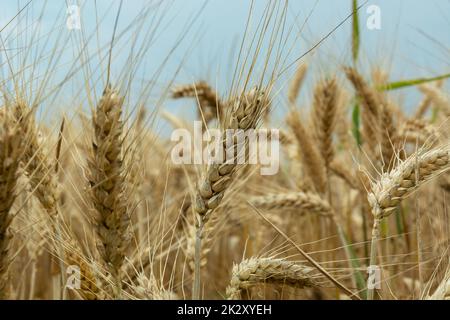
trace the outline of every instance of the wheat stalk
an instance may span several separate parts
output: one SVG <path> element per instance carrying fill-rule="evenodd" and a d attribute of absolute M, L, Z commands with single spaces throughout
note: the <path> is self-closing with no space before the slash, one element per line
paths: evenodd
<path fill-rule="evenodd" d="M 240 299 L 242 290 L 250 288 L 255 285 L 267 283 L 285 285 L 297 288 L 314 287 L 319 287 L 318 279 L 318 275 L 313 268 L 298 264 L 293 262 L 280 259 L 268 258 L 260 258 L 252 257 L 241 262 L 233 266 L 231 281 L 226 291 L 227 299 L 234 300 Z"/>

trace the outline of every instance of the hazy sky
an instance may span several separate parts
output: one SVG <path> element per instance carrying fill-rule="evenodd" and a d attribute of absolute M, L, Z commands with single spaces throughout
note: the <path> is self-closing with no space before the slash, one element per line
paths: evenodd
<path fill-rule="evenodd" d="M 240 39 L 244 32 L 251 1 L 239 0 L 166 0 L 158 1 L 130 0 L 124 2 L 119 20 L 118 34 L 146 8 L 150 8 L 144 27 L 138 33 L 140 46 L 147 41 L 149 45 L 148 52 L 142 58 L 133 86 L 142 87 L 146 81 L 155 80 L 152 98 L 157 99 L 158 93 L 179 69 L 175 82 L 186 82 L 202 78 L 226 87 L 230 80 L 233 71 L 232 56 L 236 56 Z M 358 0 L 359 4 L 366 3 L 359 11 L 361 27 L 361 47 L 360 62 L 368 71 L 370 66 L 380 66 L 391 71 L 390 78 L 395 79 L 436 75 L 450 72 L 450 0 Z M 10 56 L 24 56 L 17 49 L 25 46 L 51 51 L 55 43 L 61 51 L 53 76 L 62 78 L 69 72 L 71 64 L 83 45 L 81 39 L 90 39 L 86 48 L 94 57 L 100 42 L 104 54 L 111 36 L 119 1 L 104 0 L 88 1 L 34 0 L 30 6 L 0 34 Z M 307 51 L 347 17 L 351 11 L 351 0 L 290 0 L 288 8 L 286 26 L 290 34 L 287 48 L 293 48 L 286 60 L 288 64 Z M 339 72 L 341 66 L 351 62 L 350 38 L 351 34 L 351 20 L 344 23 L 312 53 L 305 57 L 313 69 L 307 83 L 312 83 L 320 74 Z M 0 29 L 29 1 L 0 0 Z M 119 39 L 111 76 L 117 78 L 126 64 L 131 45 Z M 66 28 L 66 5 L 77 4 L 81 6 L 82 33 L 76 30 L 71 31 Z M 369 30 L 365 24 L 370 15 L 365 11 L 371 5 L 377 5 L 380 10 L 381 30 Z M 253 4 L 253 17 L 251 29 L 255 29 L 268 1 L 255 0 Z M 40 61 L 34 67 L 45 70 L 50 62 L 44 59 L 32 59 L 39 51 L 29 53 L 29 61 Z M 415 89 L 395 93 L 401 97 L 416 97 Z M 92 62 L 90 66 L 93 75 L 95 68 L 104 68 L 105 58 L 102 63 Z M 145 30 L 150 30 L 158 24 L 153 38 L 145 38 Z M 159 77 L 154 76 L 165 59 L 164 70 Z M 38 29 L 40 36 L 31 41 L 33 32 Z M 3 53 L 3 74 L 8 73 Z M 129 38 L 137 32 L 131 31 L 122 39 Z M 286 74 L 286 78 L 295 71 L 292 67 Z M 83 73 L 81 68 L 77 76 L 82 81 Z M 75 88 L 70 93 L 77 96 Z"/>

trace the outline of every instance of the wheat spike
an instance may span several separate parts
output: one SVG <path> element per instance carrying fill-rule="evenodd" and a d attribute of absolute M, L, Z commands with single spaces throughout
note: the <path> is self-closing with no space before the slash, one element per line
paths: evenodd
<path fill-rule="evenodd" d="M 287 123 L 290 127 L 296 139 L 298 146 L 298 150 L 304 166 L 309 177 L 314 184 L 314 185 L 318 193 L 324 193 L 326 188 L 326 175 L 324 167 L 324 162 L 317 147 L 312 138 L 303 125 L 300 119 L 300 115 L 298 111 L 292 111 L 288 116 Z"/>
<path fill-rule="evenodd" d="M 258 284 L 270 283 L 274 284 L 287 285 L 298 288 L 313 287 L 318 287 L 317 274 L 313 268 L 297 264 L 286 260 L 269 258 L 257 258 L 253 257 L 233 266 L 231 281 L 226 291 L 227 298 L 231 300 L 240 299 L 242 289 L 247 289 Z"/>
<path fill-rule="evenodd" d="M 217 93 L 209 84 L 204 81 L 200 81 L 193 84 L 188 85 L 184 85 L 176 87 L 172 90 L 172 97 L 175 98 L 186 98 L 186 97 L 198 99 L 199 107 L 199 111 L 201 111 L 200 118 L 203 116 L 205 119 L 206 124 L 216 117 L 218 111 L 218 117 L 221 118 L 224 110 L 224 104 L 219 97 Z"/>
<path fill-rule="evenodd" d="M 234 130 L 232 139 L 228 139 L 233 141 L 230 146 L 226 146 L 225 141 L 223 145 L 223 155 L 229 154 L 230 149 L 234 156 L 233 162 L 221 164 L 209 164 L 203 177 L 199 183 L 194 206 L 195 210 L 201 219 L 205 224 L 209 217 L 210 213 L 219 205 L 224 195 L 225 191 L 232 181 L 232 176 L 237 167 L 236 161 L 244 146 L 238 144 L 236 140 L 237 134 L 236 130 L 243 130 L 244 132 L 249 129 L 255 129 L 264 107 L 265 97 L 263 91 L 255 88 L 236 101 L 229 119 L 227 129 L 232 129 Z"/>
<path fill-rule="evenodd" d="M 364 108 L 362 110 L 361 115 L 363 128 L 362 131 L 364 141 L 369 147 L 369 152 L 374 155 L 379 154 L 376 152 L 378 144 L 380 141 L 380 122 L 381 114 L 379 98 L 376 92 L 370 87 L 356 70 L 352 68 L 344 68 L 347 77 L 353 85 Z"/>
<path fill-rule="evenodd" d="M 335 78 L 331 78 L 319 83 L 314 90 L 314 100 L 313 104 L 312 115 L 315 133 L 321 154 L 327 167 L 329 166 L 334 156 L 333 141 L 333 132 L 336 119 L 339 95 L 337 83 Z"/>
<path fill-rule="evenodd" d="M 157 280 L 153 273 L 148 277 L 143 273 L 139 273 L 137 277 L 135 286 L 133 286 L 133 294 L 137 299 L 144 300 L 179 300 L 179 298 L 174 292 L 167 290 L 163 288 L 159 285 Z"/>
<path fill-rule="evenodd" d="M 389 215 L 396 207 L 399 203 L 426 182 L 434 177 L 450 168 L 450 147 L 443 147 L 424 152 L 419 152 L 412 155 L 406 160 L 402 162 L 389 172 L 382 175 L 378 181 L 372 184 L 372 191 L 369 193 L 368 198 L 370 204 L 375 218 L 380 219 Z M 416 169 L 417 171 L 418 180 L 416 180 Z"/>
<path fill-rule="evenodd" d="M 418 143 L 421 147 L 425 142 L 430 141 L 430 142 L 436 140 L 438 137 L 438 132 L 434 126 L 421 119 L 409 119 L 403 123 L 399 131 L 397 139 L 397 144 L 408 143 L 414 144 Z"/>
<path fill-rule="evenodd" d="M 433 100 L 428 93 L 424 93 L 424 97 L 416 108 L 415 110 L 414 117 L 415 119 L 419 119 L 423 118 L 426 113 L 429 109 L 432 104 Z M 437 89 L 441 88 L 444 82 L 439 80 L 435 86 Z"/>
<path fill-rule="evenodd" d="M 20 158 L 23 152 L 23 146 L 22 141 L 23 137 L 16 128 L 9 127 L 11 123 L 8 118 L 8 114 L 4 113 L 0 118 L 0 299 L 8 298 L 9 293 L 8 286 L 8 268 L 10 263 L 8 255 L 8 251 L 11 237 L 9 230 L 13 217 L 10 212 L 13 203 L 16 195 L 15 190 L 17 179 L 17 171 L 19 166 Z"/>
<path fill-rule="evenodd" d="M 396 149 L 395 143 L 397 140 L 397 130 L 394 122 L 394 118 L 393 113 L 389 104 L 386 102 L 381 105 L 381 141 L 381 150 L 383 163 L 385 168 L 390 168 L 391 163 L 393 162 Z"/>
<path fill-rule="evenodd" d="M 69 266 L 72 265 L 78 267 L 80 272 L 80 287 L 77 291 L 84 300 L 98 300 L 102 298 L 102 295 L 95 276 L 91 266 L 84 258 L 78 245 L 71 240 L 70 247 L 66 247 L 65 254 L 65 258 Z"/>
<path fill-rule="evenodd" d="M 28 108 L 24 102 L 18 101 L 14 107 L 14 111 L 15 117 L 23 131 L 27 137 L 27 145 L 24 156 L 24 160 L 32 189 L 37 198 L 43 207 L 53 220 L 58 214 L 57 207 L 57 201 L 58 197 L 56 175 L 55 175 L 49 158 L 49 154 L 41 140 L 41 137 L 36 126 L 32 109 Z"/>
<path fill-rule="evenodd" d="M 130 239 L 129 227 L 130 219 L 127 209 L 127 202 L 129 198 L 126 194 L 127 187 L 125 176 L 126 171 L 123 164 L 122 137 L 123 126 L 121 120 L 123 98 L 113 89 L 107 87 L 94 112 L 92 122 L 94 130 L 94 138 L 92 144 L 92 150 L 89 161 L 89 180 L 91 187 L 91 193 L 92 201 L 97 212 L 96 223 L 98 237 L 100 241 L 98 248 L 101 256 L 108 269 L 116 280 L 120 278 L 120 271 Z"/>
<path fill-rule="evenodd" d="M 300 212 L 311 212 L 326 216 L 332 216 L 332 209 L 329 204 L 318 195 L 310 192 L 289 192 L 285 193 L 273 194 L 255 197 L 250 198 L 249 202 L 256 207 L 266 210 L 289 209 L 300 210 Z"/>
<path fill-rule="evenodd" d="M 422 92 L 423 93 L 430 98 L 433 103 L 440 109 L 442 110 L 446 117 L 450 117 L 450 100 L 448 96 L 441 90 L 438 87 L 427 84 L 423 84 L 419 86 L 419 88 Z"/>
<path fill-rule="evenodd" d="M 288 102 L 289 102 L 291 106 L 295 106 L 297 100 L 299 95 L 302 84 L 303 84 L 307 69 L 307 64 L 305 63 L 300 63 L 289 85 L 288 92 Z"/>
<path fill-rule="evenodd" d="M 442 280 L 438 286 L 435 290 L 433 294 L 428 296 L 426 300 L 450 300 L 450 267 L 448 267 L 444 276 Z"/>
<path fill-rule="evenodd" d="M 337 159 L 335 159 L 331 162 L 330 167 L 330 169 L 334 174 L 342 179 L 352 188 L 356 190 L 360 189 L 361 185 L 357 180 L 354 175 L 352 171 L 343 162 Z"/>

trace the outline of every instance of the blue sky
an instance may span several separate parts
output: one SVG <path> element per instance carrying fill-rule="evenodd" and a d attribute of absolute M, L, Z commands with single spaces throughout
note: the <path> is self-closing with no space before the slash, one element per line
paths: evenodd
<path fill-rule="evenodd" d="M 156 101 L 166 84 L 174 79 L 177 84 L 201 78 L 220 85 L 219 90 L 228 86 L 233 70 L 232 56 L 235 55 L 246 24 L 251 1 L 239 0 L 173 0 L 154 1 L 132 0 L 124 2 L 118 24 L 118 34 L 145 9 L 150 8 L 143 27 L 138 31 L 136 26 L 123 37 L 119 38 L 111 73 L 112 79 L 118 79 L 127 68 L 127 58 L 131 50 L 130 39 L 136 34 L 140 37 L 139 48 L 147 39 L 144 30 L 150 30 L 156 21 L 161 21 L 133 79 L 133 90 L 138 90 L 148 82 L 152 82 L 152 90 L 148 97 L 149 101 Z M 391 71 L 390 78 L 394 80 L 406 78 L 436 75 L 450 72 L 450 0 L 370 0 L 360 9 L 361 33 L 361 44 L 360 65 L 368 71 L 370 66 L 380 66 Z M 91 38 L 86 48 L 93 57 L 90 62 L 90 75 L 93 80 L 96 68 L 105 68 L 105 60 L 96 55 L 98 43 L 106 48 L 111 36 L 119 1 L 96 0 L 96 11 L 93 1 L 34 0 L 30 6 L 1 33 L 3 39 L 9 38 L 5 45 L 11 57 L 16 47 L 28 47 L 33 34 L 38 28 L 40 37 L 33 41 L 31 54 L 27 57 L 36 70 L 46 70 L 49 60 L 35 58 L 38 52 L 50 51 L 57 46 L 60 54 L 48 86 L 51 87 L 70 72 L 75 70 L 72 80 L 63 90 L 64 94 L 80 95 L 78 89 L 85 78 L 83 74 L 84 69 L 72 64 L 84 40 Z M 286 60 L 291 62 L 308 50 L 341 22 L 351 11 L 351 0 L 290 0 L 288 9 L 286 26 L 290 27 L 289 46 L 293 48 Z M 306 86 L 310 86 L 322 74 L 339 72 L 341 66 L 350 63 L 351 52 L 350 47 L 351 23 L 349 19 L 315 50 L 304 58 L 312 67 Z M 66 4 L 76 4 L 81 6 L 81 17 L 84 34 L 69 31 L 65 26 L 66 16 Z M 12 18 L 28 1 L 0 0 L 0 27 Z M 365 27 L 368 16 L 366 10 L 369 5 L 378 5 L 381 15 L 381 30 L 369 30 Z M 253 31 L 268 1 L 256 0 L 253 4 Z M 395 93 L 399 100 L 405 99 L 406 104 L 412 104 L 418 95 L 413 88 Z M 168 110 L 184 113 L 176 103 L 168 103 Z M 294 71 L 295 66 L 286 71 L 285 82 Z M 164 62 L 164 70 L 158 77 L 154 76 Z M 3 63 L 3 75 L 8 73 L 7 66 Z M 96 17 L 104 20 L 97 25 Z M 305 100 L 311 94 L 305 90 Z M 16 57 L 24 56 L 17 51 Z M 359 0 L 360 5 L 366 1 Z"/>

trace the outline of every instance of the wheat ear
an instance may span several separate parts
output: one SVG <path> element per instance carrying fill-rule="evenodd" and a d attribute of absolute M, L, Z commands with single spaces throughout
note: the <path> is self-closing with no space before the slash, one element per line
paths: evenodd
<path fill-rule="evenodd" d="M 200 81 L 193 84 L 188 85 L 184 85 L 176 87 L 172 90 L 172 97 L 175 98 L 187 98 L 185 97 L 195 98 L 198 100 L 200 115 L 201 119 L 202 113 L 206 123 L 207 123 L 216 117 L 217 113 L 220 119 L 224 110 L 224 104 L 219 97 L 217 93 L 209 84 L 204 81 Z"/>
<path fill-rule="evenodd" d="M 299 149 L 300 157 L 308 175 L 319 193 L 325 193 L 326 187 L 326 173 L 324 167 L 324 162 L 316 145 L 308 132 L 303 125 L 298 111 L 292 111 L 288 116 L 287 123 L 290 127 L 296 139 Z"/>
<path fill-rule="evenodd" d="M 13 217 L 10 212 L 13 203 L 16 195 L 15 191 L 17 179 L 17 172 L 19 165 L 21 156 L 23 152 L 23 137 L 17 129 L 9 127 L 10 122 L 6 112 L 0 119 L 0 208 L 0 299 L 5 299 L 9 297 L 8 282 L 8 269 L 10 262 L 8 256 L 8 252 L 11 236 L 9 230 Z"/>
<path fill-rule="evenodd" d="M 102 298 L 100 290 L 98 286 L 97 280 L 92 269 L 91 265 L 85 260 L 81 251 L 79 248 L 78 244 L 73 241 L 70 241 L 70 246 L 66 248 L 65 253 L 65 258 L 69 266 L 71 265 L 79 268 L 80 274 L 80 287 L 75 289 L 84 300 L 98 300 Z"/>
<path fill-rule="evenodd" d="M 377 147 L 380 140 L 380 122 L 381 114 L 378 94 L 372 89 L 355 69 L 351 68 L 344 68 L 347 77 L 353 85 L 364 108 L 361 113 L 362 123 L 363 126 L 362 131 L 364 142 L 368 145 L 369 149 L 368 151 L 375 156 L 377 155 Z"/>
<path fill-rule="evenodd" d="M 302 84 L 303 84 L 307 69 L 307 64 L 305 63 L 300 63 L 291 81 L 290 82 L 288 90 L 288 101 L 290 105 L 291 106 L 295 106 L 299 95 Z"/>
<path fill-rule="evenodd" d="M 333 132 L 336 119 L 339 95 L 337 83 L 335 77 L 321 82 L 317 85 L 314 91 L 314 99 L 312 113 L 313 123 L 315 131 L 316 140 L 319 145 L 319 149 L 321 153 L 327 168 L 328 168 L 334 156 L 333 141 Z"/>
<path fill-rule="evenodd" d="M 250 129 L 255 129 L 267 102 L 266 96 L 265 92 L 258 88 L 254 88 L 249 92 L 243 94 L 237 99 L 233 103 L 231 112 L 227 120 L 227 124 L 224 130 L 232 129 L 232 137 L 225 140 L 232 143 L 223 142 L 223 155 L 234 154 L 232 160 L 222 164 L 213 163 L 208 165 L 206 172 L 198 184 L 194 205 L 197 221 L 197 226 L 195 249 L 194 283 L 193 290 L 193 299 L 200 299 L 200 274 L 201 252 L 202 252 L 201 243 L 204 225 L 208 222 L 214 209 L 218 207 L 224 196 L 225 191 L 231 183 L 233 174 L 235 173 L 237 166 L 237 159 L 246 147 L 246 143 L 240 144 L 238 138 L 239 131 L 244 132 Z M 222 136 L 226 138 L 226 130 Z"/>
<path fill-rule="evenodd" d="M 425 91 L 424 93 L 424 97 L 416 108 L 415 110 L 414 117 L 415 119 L 419 119 L 423 118 L 426 113 L 429 109 L 429 108 L 432 104 L 433 101 L 431 97 Z M 441 88 L 444 82 L 442 81 L 438 81 L 435 86 L 438 90 Z"/>
<path fill-rule="evenodd" d="M 368 195 L 368 199 L 374 218 L 374 224 L 372 230 L 372 239 L 371 248 L 370 265 L 375 265 L 377 258 L 377 241 L 379 237 L 379 225 L 381 220 L 390 215 L 401 202 L 403 200 L 410 195 L 426 182 L 432 179 L 450 168 L 450 147 L 446 146 L 427 151 L 418 151 L 407 159 L 399 164 L 391 171 L 382 175 L 378 181 L 372 184 L 372 190 Z M 374 291 L 373 287 L 368 288 L 368 300 L 373 299 Z"/>
<path fill-rule="evenodd" d="M 393 113 L 392 108 L 386 100 L 381 106 L 381 121 L 380 125 L 381 133 L 381 149 L 383 164 L 384 164 L 383 168 L 390 168 L 393 161 L 396 149 L 395 143 L 397 140 L 397 129 L 394 122 L 394 117 Z"/>
<path fill-rule="evenodd" d="M 422 145 L 428 141 L 435 141 L 439 136 L 438 132 L 434 126 L 428 123 L 424 120 L 419 118 L 420 119 L 409 119 L 403 123 L 398 135 L 397 140 L 398 140 L 397 144 L 404 143 L 409 143 Z"/>
<path fill-rule="evenodd" d="M 289 209 L 299 210 L 301 213 L 310 212 L 316 213 L 325 216 L 332 216 L 332 209 L 327 201 L 323 200 L 319 195 L 309 192 L 289 192 L 285 193 L 273 194 L 255 197 L 250 198 L 249 202 L 256 207 L 266 210 Z"/>
<path fill-rule="evenodd" d="M 15 119 L 27 138 L 27 143 L 23 158 L 25 165 L 25 170 L 29 178 L 29 182 L 32 188 L 33 195 L 35 195 L 41 205 L 49 216 L 51 229 L 56 237 L 52 242 L 52 250 L 58 255 L 60 272 L 62 274 L 55 274 L 53 278 L 54 283 L 60 288 L 63 280 L 64 252 L 62 245 L 62 237 L 61 222 L 58 213 L 58 196 L 57 176 L 54 170 L 55 166 L 51 163 L 50 154 L 42 141 L 34 116 L 34 108 L 29 108 L 24 101 L 19 100 L 15 104 L 13 108 Z"/>
<path fill-rule="evenodd" d="M 427 95 L 436 106 L 442 110 L 447 117 L 450 117 L 450 100 L 448 96 L 444 94 L 444 92 L 440 89 L 438 87 L 427 84 L 423 84 L 419 86 L 419 88 L 423 93 Z"/>
<path fill-rule="evenodd" d="M 242 290 L 247 289 L 258 284 L 270 283 L 273 284 L 287 285 L 298 288 L 313 287 L 320 287 L 317 280 L 318 275 L 314 268 L 309 267 L 292 262 L 280 259 L 266 258 L 257 258 L 253 257 L 233 266 L 231 281 L 226 291 L 227 298 L 231 300 L 240 299 Z"/>
<path fill-rule="evenodd" d="M 450 267 L 447 267 L 447 269 L 444 276 L 442 280 L 435 290 L 433 294 L 429 295 L 426 300 L 450 300 Z"/>
<path fill-rule="evenodd" d="M 27 137 L 27 145 L 24 156 L 25 168 L 28 175 L 33 192 L 42 206 L 53 220 L 54 220 L 58 213 L 57 206 L 57 198 L 58 198 L 56 177 L 53 173 L 53 166 L 50 161 L 48 153 L 41 141 L 40 135 L 36 126 L 32 109 L 26 106 L 25 102 L 19 101 L 14 105 L 14 112 L 16 120 Z"/>
<path fill-rule="evenodd" d="M 143 300 L 179 300 L 179 297 L 174 292 L 167 290 L 163 288 L 159 285 L 157 279 L 152 272 L 148 278 L 144 273 L 139 273 L 136 279 L 136 283 L 133 287 L 133 293 L 135 298 Z"/>
<path fill-rule="evenodd" d="M 94 136 L 92 144 L 92 150 L 89 161 L 89 180 L 91 187 L 91 198 L 97 213 L 96 220 L 97 233 L 100 243 L 97 247 L 104 263 L 116 282 L 116 294 L 120 294 L 121 269 L 130 237 L 129 227 L 130 219 L 127 209 L 127 202 L 129 198 L 126 194 L 127 186 L 125 179 L 126 171 L 124 167 L 122 145 L 123 126 L 121 119 L 123 99 L 117 92 L 108 86 L 105 90 L 93 115 L 92 123 L 94 130 Z"/>

